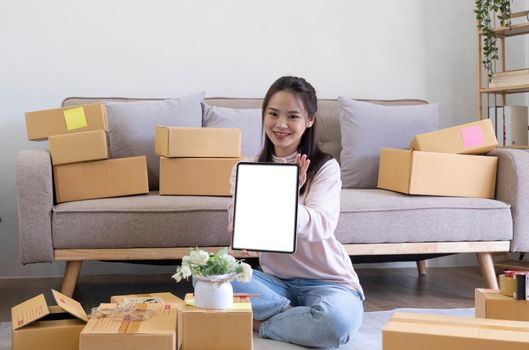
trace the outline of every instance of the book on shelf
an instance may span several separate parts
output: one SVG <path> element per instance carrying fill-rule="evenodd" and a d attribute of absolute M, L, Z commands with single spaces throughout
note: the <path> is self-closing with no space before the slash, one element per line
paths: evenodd
<path fill-rule="evenodd" d="M 529 123 L 528 110 L 528 106 L 497 106 L 489 108 L 489 115 L 495 131 L 499 147 L 506 146 L 523 146 L 528 145 L 528 128 Z"/>
<path fill-rule="evenodd" d="M 529 69 L 519 69 L 517 70 L 513 70 L 493 73 L 489 86 L 490 88 L 505 87 L 515 86 L 522 85 L 529 85 Z"/>

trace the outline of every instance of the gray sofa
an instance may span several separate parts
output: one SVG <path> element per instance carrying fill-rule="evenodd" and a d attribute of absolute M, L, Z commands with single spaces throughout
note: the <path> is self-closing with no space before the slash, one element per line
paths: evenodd
<path fill-rule="evenodd" d="M 67 262 L 62 288 L 62 293 L 72 295 L 83 260 L 161 260 L 179 258 L 188 253 L 190 245 L 213 248 L 230 245 L 230 236 L 226 229 L 228 221 L 226 207 L 230 199 L 225 197 L 189 196 L 160 196 L 154 187 L 148 195 L 80 201 L 58 204 L 54 203 L 52 169 L 49 152 L 41 150 L 24 150 L 17 155 L 17 182 L 21 259 L 23 264 L 59 261 Z M 351 256 L 375 256 L 418 254 L 423 257 L 455 253 L 475 253 L 480 263 L 484 278 L 489 287 L 497 287 L 491 252 L 529 251 L 529 225 L 527 225 L 529 205 L 529 153 L 520 150 L 497 149 L 489 154 L 499 157 L 497 181 L 496 200 L 448 197 L 410 196 L 378 189 L 343 189 L 341 195 L 341 216 L 335 234 Z M 320 148 L 339 159 L 341 147 L 338 106 L 336 100 L 319 100 L 319 112 Z M 207 98 L 208 105 L 236 108 L 260 108 L 262 99 Z M 73 105 L 100 100 L 137 101 L 134 99 L 81 98 L 67 98 L 63 105 Z M 421 100 L 400 100 L 396 101 L 369 101 L 374 103 L 392 105 L 421 104 Z M 418 262 L 419 272 L 424 272 L 424 260 Z"/>

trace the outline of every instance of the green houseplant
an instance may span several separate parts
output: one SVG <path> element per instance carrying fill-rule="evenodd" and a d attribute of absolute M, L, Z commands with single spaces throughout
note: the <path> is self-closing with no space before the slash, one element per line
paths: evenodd
<path fill-rule="evenodd" d="M 511 27 L 511 4 L 512 0 L 476 0 L 475 3 L 476 8 L 475 10 L 477 22 L 477 27 L 482 33 L 484 38 L 482 47 L 483 55 L 482 63 L 488 74 L 489 81 L 491 80 L 494 69 L 494 63 L 498 58 L 497 34 L 493 30 L 494 18 L 499 19 L 500 26 Z"/>

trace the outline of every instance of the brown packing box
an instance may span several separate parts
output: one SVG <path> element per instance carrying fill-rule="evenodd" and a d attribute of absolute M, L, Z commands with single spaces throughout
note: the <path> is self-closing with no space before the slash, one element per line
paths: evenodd
<path fill-rule="evenodd" d="M 246 300 L 235 300 L 234 308 L 222 310 L 204 309 L 186 305 L 180 310 L 178 321 L 178 332 L 179 336 L 180 350 L 202 349 L 217 350 L 247 350 L 253 348 L 252 312 L 251 305 L 248 298 L 243 298 Z M 188 293 L 185 297 L 186 304 L 193 303 L 193 295 Z"/>
<path fill-rule="evenodd" d="M 121 196 L 149 193 L 146 159 L 145 155 L 139 157 L 135 157 L 115 159 L 59 165 L 53 166 L 56 200 L 58 203 L 70 201 Z"/>
<path fill-rule="evenodd" d="M 487 350 L 516 350 L 529 349 L 529 322 L 482 319 L 478 318 L 406 313 L 397 312 L 383 328 L 382 333 L 382 350 L 402 350 L 417 349 L 440 350 L 468 350 L 472 349 Z"/>
<path fill-rule="evenodd" d="M 80 304 L 74 300 L 52 289 L 53 296 L 58 306 L 47 306 L 43 293 L 37 296 L 13 307 L 11 311 L 12 319 L 12 350 L 77 350 L 79 346 L 79 337 L 88 320 L 87 316 Z"/>
<path fill-rule="evenodd" d="M 112 350 L 123 349 L 146 350 L 176 350 L 177 336 L 176 334 L 178 310 L 167 304 L 136 304 L 136 313 L 144 312 L 148 314 L 144 320 L 122 320 L 118 318 L 107 317 L 90 319 L 81 333 L 79 341 L 79 350 Z M 102 304 L 99 306 L 100 310 L 109 312 L 116 308 L 118 304 Z M 154 314 L 148 315 L 149 311 Z"/>
<path fill-rule="evenodd" d="M 226 158 L 233 157 L 237 158 L 241 156 L 241 133 L 240 129 L 234 128 L 202 128 L 180 127 L 171 127 L 157 126 L 155 134 L 155 153 L 161 156 L 170 157 L 219 157 Z"/>
<path fill-rule="evenodd" d="M 160 195 L 199 195 L 230 196 L 230 178 L 232 170 L 235 165 L 242 158 L 172 158 L 160 157 Z"/>
<path fill-rule="evenodd" d="M 29 140 L 42 140 L 46 139 L 50 136 L 55 135 L 102 129 L 108 131 L 106 110 L 103 104 L 99 103 L 92 103 L 83 105 L 29 112 L 25 113 L 27 133 Z"/>
<path fill-rule="evenodd" d="M 475 309 L 476 317 L 482 318 L 507 320 L 522 321 L 529 321 L 529 300 L 517 300 L 512 297 L 505 296 L 500 294 L 499 290 L 489 289 L 475 289 Z"/>
<path fill-rule="evenodd" d="M 478 121 L 417 135 L 415 136 L 410 145 L 410 149 L 421 151 L 462 154 L 483 154 L 495 148 L 498 144 L 490 118 Z"/>
<path fill-rule="evenodd" d="M 75 133 L 50 136 L 48 139 L 49 147 L 53 165 L 57 165 L 77 162 L 97 160 L 108 159 L 108 147 L 106 131 L 102 129 L 99 130 L 87 131 Z"/>
<path fill-rule="evenodd" d="M 382 148 L 380 154 L 380 159 L 378 179 L 378 188 L 390 190 L 409 194 L 471 197 L 494 198 L 496 179 L 497 161 L 496 157 L 427 152 L 414 151 L 398 149 Z"/>
<path fill-rule="evenodd" d="M 137 294 L 128 295 L 124 295 L 112 296 L 110 302 L 118 304 L 123 303 L 148 304 L 154 303 L 161 304 L 169 304 L 173 306 L 178 308 L 184 305 L 184 301 L 173 294 L 168 292 L 163 292 L 159 293 Z"/>

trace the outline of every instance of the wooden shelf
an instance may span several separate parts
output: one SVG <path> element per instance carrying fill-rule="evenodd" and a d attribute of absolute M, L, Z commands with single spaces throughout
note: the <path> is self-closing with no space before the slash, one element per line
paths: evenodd
<path fill-rule="evenodd" d="M 507 37 L 519 35 L 528 34 L 529 32 L 529 22 L 523 22 L 525 23 L 513 24 L 510 28 L 503 26 L 505 27 L 498 27 L 493 29 L 494 32 L 499 36 Z"/>
<path fill-rule="evenodd" d="M 529 92 L 529 84 L 522 84 L 524 85 L 520 85 L 501 87 L 496 87 L 482 88 L 480 89 L 480 93 L 523 93 Z"/>

